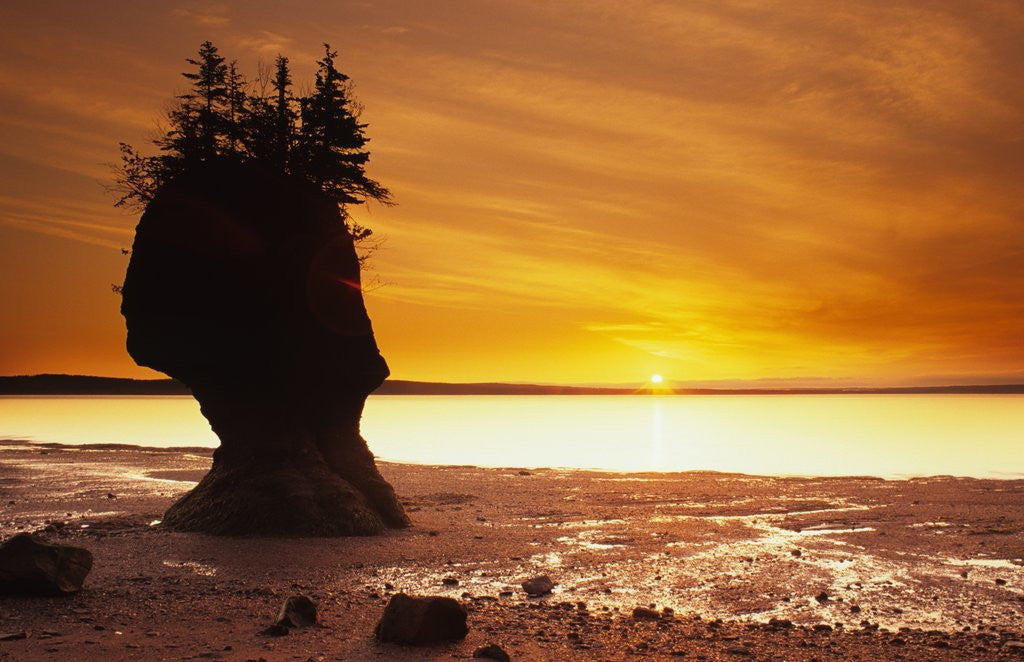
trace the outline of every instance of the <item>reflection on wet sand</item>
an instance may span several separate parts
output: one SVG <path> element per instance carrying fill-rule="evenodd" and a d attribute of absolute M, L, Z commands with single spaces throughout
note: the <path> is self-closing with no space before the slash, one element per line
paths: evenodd
<path fill-rule="evenodd" d="M 382 604 L 395 591 L 452 596 L 471 604 L 517 609 L 537 605 L 626 618 L 637 605 L 669 610 L 676 618 L 766 623 L 772 619 L 842 630 L 918 628 L 924 631 L 1018 633 L 1024 598 L 1024 482 L 939 477 L 894 481 L 865 478 L 780 478 L 704 472 L 631 475 L 570 471 L 383 465 L 414 521 L 414 527 L 379 538 L 244 541 L 167 533 L 153 525 L 169 503 L 203 473 L 211 458 L 191 452 L 42 448 L 24 444 L 0 446 L 4 490 L 11 500 L 0 518 L 0 535 L 29 530 L 91 546 L 103 561 L 98 576 L 115 588 L 143 575 L 177 590 L 243 598 L 286 589 L 309 576 L 324 601 Z M 518 586 L 524 579 L 546 573 L 558 584 L 549 596 L 530 599 Z M 175 604 L 163 602 L 161 608 L 173 612 Z M 189 608 L 207 609 L 202 599 Z M 171 618 L 158 612 L 146 618 Z"/>

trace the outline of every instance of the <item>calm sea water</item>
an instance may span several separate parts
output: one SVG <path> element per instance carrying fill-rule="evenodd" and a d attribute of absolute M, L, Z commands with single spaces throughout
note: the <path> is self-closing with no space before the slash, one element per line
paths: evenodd
<path fill-rule="evenodd" d="M 380 459 L 416 463 L 516 467 L 564 467 L 635 471 L 708 470 L 780 475 L 872 475 L 890 477 L 945 474 L 982 477 L 1024 477 L 1024 395 L 781 395 L 765 396 L 371 396 L 363 418 L 363 433 Z M 119 443 L 152 446 L 216 446 L 218 442 L 191 397 L 0 397 L 0 437 L 69 443 Z"/>

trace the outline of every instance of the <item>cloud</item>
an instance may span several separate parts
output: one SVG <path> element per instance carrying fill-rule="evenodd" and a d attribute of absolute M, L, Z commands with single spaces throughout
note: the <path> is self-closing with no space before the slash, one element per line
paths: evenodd
<path fill-rule="evenodd" d="M 218 28 L 227 26 L 230 22 L 227 5 L 210 3 L 205 4 L 201 7 L 194 6 L 188 7 L 178 7 L 171 10 L 171 15 L 175 17 L 187 19 L 202 27 L 216 27 Z"/>
<path fill-rule="evenodd" d="M 294 40 L 287 36 L 266 30 L 262 30 L 254 34 L 235 36 L 233 41 L 240 47 L 264 56 L 269 55 L 286 54 Z"/>

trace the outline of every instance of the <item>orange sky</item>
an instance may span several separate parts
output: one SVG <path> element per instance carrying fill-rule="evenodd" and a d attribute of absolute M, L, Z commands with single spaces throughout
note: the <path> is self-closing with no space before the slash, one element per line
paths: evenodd
<path fill-rule="evenodd" d="M 184 61 L 208 38 L 249 72 L 281 52 L 291 57 L 296 81 L 309 80 L 322 40 L 341 50 L 340 67 L 354 79 L 371 140 L 370 174 L 391 188 L 399 206 L 357 212 L 387 240 L 369 276 L 384 283 L 366 295 L 379 343 L 397 378 L 452 381 L 637 382 L 654 373 L 693 383 L 770 379 L 875 384 L 1024 380 L 1024 10 L 1018 2 L 817 2 L 616 2 L 612 0 L 413 2 L 89 2 L 3 3 L 0 11 L 0 374 L 66 372 L 147 377 L 124 352 L 123 323 L 109 285 L 122 279 L 136 217 L 113 208 L 104 187 L 119 139 L 143 146 L 174 93 L 182 90 Z"/>

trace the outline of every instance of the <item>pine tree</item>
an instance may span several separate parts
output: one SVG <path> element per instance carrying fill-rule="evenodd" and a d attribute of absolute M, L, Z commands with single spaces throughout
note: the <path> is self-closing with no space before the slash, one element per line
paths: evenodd
<path fill-rule="evenodd" d="M 276 94 L 276 100 L 274 108 L 275 116 L 274 147 L 273 156 L 274 162 L 281 171 L 286 171 L 295 135 L 295 123 L 297 115 L 293 107 L 293 101 L 289 89 L 292 82 L 288 65 L 289 59 L 279 54 L 275 60 L 276 73 L 273 83 L 273 88 Z"/>
<path fill-rule="evenodd" d="M 292 169 L 316 185 L 342 208 L 349 204 L 360 204 L 370 198 L 386 204 L 390 202 L 390 192 L 366 174 L 365 167 L 369 159 L 369 152 L 363 149 L 368 141 L 363 132 L 367 125 L 359 123 L 349 96 L 348 77 L 336 69 L 334 62 L 337 55 L 328 44 L 324 44 L 325 52 L 323 59 L 318 61 L 319 69 L 316 75 L 314 92 L 301 100 L 301 128 L 298 141 L 296 158 L 292 159 Z M 371 235 L 369 229 L 350 224 L 350 230 L 357 240 Z"/>
<path fill-rule="evenodd" d="M 224 123 L 224 142 L 223 153 L 233 156 L 239 156 L 244 148 L 244 142 L 248 111 L 247 104 L 246 83 L 244 77 L 237 71 L 237 62 L 233 61 L 228 66 L 225 81 L 225 98 L 226 112 L 222 119 Z"/>
<path fill-rule="evenodd" d="M 226 79 L 228 70 L 224 57 L 220 56 L 216 47 L 211 42 L 207 41 L 200 46 L 198 60 L 189 58 L 187 62 L 199 68 L 197 72 L 186 72 L 181 75 L 193 83 L 193 91 L 180 96 L 183 102 L 180 112 L 185 115 L 183 127 L 194 134 L 188 135 L 195 143 L 177 146 L 177 151 L 182 154 L 186 161 L 192 158 L 203 160 L 216 156 L 225 128 L 223 108 L 227 93 L 227 83 Z"/>

